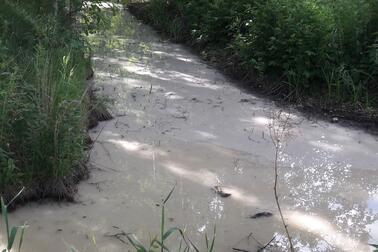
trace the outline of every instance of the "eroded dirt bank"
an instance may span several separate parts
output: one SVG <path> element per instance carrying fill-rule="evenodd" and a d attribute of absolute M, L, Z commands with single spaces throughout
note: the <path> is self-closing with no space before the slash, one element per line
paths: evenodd
<path fill-rule="evenodd" d="M 11 214 L 12 222 L 16 224 L 28 220 L 30 227 L 27 232 L 24 251 L 66 251 L 71 245 L 82 251 L 115 251 L 131 251 L 130 246 L 115 237 L 126 240 L 121 231 L 134 233 L 143 240 L 159 232 L 160 210 L 156 205 L 176 182 L 177 186 L 168 204 L 167 219 L 169 226 L 185 226 L 190 239 L 204 246 L 204 233 L 212 234 L 213 226 L 217 227 L 216 252 L 227 252 L 235 248 L 256 251 L 259 242 L 263 244 L 276 237 L 269 251 L 286 251 L 284 233 L 277 213 L 273 195 L 273 165 L 274 151 L 268 128 L 271 116 L 279 110 L 272 102 L 243 92 L 216 70 L 208 66 L 181 46 L 163 41 L 149 28 L 139 23 L 126 12 L 114 18 L 112 29 L 92 40 L 98 46 L 94 59 L 96 85 L 99 91 L 114 99 L 113 112 L 115 119 L 101 124 L 90 133 L 97 141 L 90 156 L 91 178 L 80 185 L 76 204 L 31 203 Z M 283 111 L 292 113 L 293 123 L 292 134 L 280 159 L 280 195 L 284 213 L 298 251 L 369 251 L 367 243 L 378 243 L 378 138 L 360 131 L 325 122 L 308 120 L 294 111 Z M 223 199 L 210 189 L 219 184 L 232 196 Z M 253 219 L 247 217 L 262 211 L 273 212 L 273 217 Z M 246 238 L 251 232 L 254 237 Z"/>

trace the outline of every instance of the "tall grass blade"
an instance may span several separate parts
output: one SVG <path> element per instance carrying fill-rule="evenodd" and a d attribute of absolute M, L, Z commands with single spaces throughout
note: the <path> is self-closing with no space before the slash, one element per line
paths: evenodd
<path fill-rule="evenodd" d="M 7 236 L 7 240 L 9 240 L 9 227 L 8 218 L 7 207 L 4 202 L 4 200 L 1 196 L 1 208 L 3 220 L 5 224 L 6 228 Z"/>
<path fill-rule="evenodd" d="M 209 252 L 213 252 L 215 243 L 216 235 L 216 226 L 214 226 L 213 237 L 212 242 L 210 247 Z"/>
<path fill-rule="evenodd" d="M 172 194 L 175 189 L 175 188 L 177 184 L 176 182 L 175 184 L 167 196 L 163 202 L 163 204 L 167 204 L 165 203 L 168 201 Z"/>
<path fill-rule="evenodd" d="M 176 231 L 180 232 L 182 230 L 178 229 L 180 228 L 175 227 L 171 228 L 165 232 L 163 236 L 163 240 L 166 240 L 172 233 Z"/>
<path fill-rule="evenodd" d="M 133 234 L 131 238 L 129 234 L 126 234 L 126 237 L 134 248 L 138 251 L 136 252 L 148 252 L 148 250 L 138 241 L 134 235 Z"/>
<path fill-rule="evenodd" d="M 25 189 L 25 187 L 24 187 L 7 203 L 7 206 L 11 205 L 21 194 Z"/>
<path fill-rule="evenodd" d="M 10 236 L 8 238 L 8 242 L 7 249 L 10 251 L 12 249 L 13 245 L 17 232 L 18 227 L 12 227 L 10 234 Z"/>
<path fill-rule="evenodd" d="M 26 221 L 22 227 L 21 226 L 21 231 L 19 244 L 18 251 L 21 252 L 21 248 L 23 243 L 24 234 L 25 230 L 27 227 L 27 223 Z"/>

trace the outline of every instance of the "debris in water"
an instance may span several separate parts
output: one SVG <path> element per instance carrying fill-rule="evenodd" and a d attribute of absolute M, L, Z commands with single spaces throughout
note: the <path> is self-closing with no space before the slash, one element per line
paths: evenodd
<path fill-rule="evenodd" d="M 131 93 L 131 96 L 134 102 L 136 102 L 136 95 L 137 97 L 136 93 Z"/>
<path fill-rule="evenodd" d="M 249 252 L 251 251 L 247 250 L 236 248 L 231 248 L 235 251 L 245 252 Z"/>
<path fill-rule="evenodd" d="M 247 103 L 256 104 L 256 102 L 252 99 L 243 98 L 241 99 L 240 99 L 239 103 Z"/>
<path fill-rule="evenodd" d="M 183 115 L 173 115 L 174 118 L 178 119 L 182 119 L 187 120 L 187 116 Z"/>
<path fill-rule="evenodd" d="M 198 103 L 201 102 L 198 98 L 194 97 L 190 100 L 193 102 L 194 102 Z"/>
<path fill-rule="evenodd" d="M 229 193 L 225 193 L 220 186 L 214 186 L 213 189 L 218 195 L 224 198 L 230 197 L 232 195 Z"/>
<path fill-rule="evenodd" d="M 332 119 L 332 123 L 337 123 L 339 120 L 339 118 L 337 117 L 333 117 Z"/>
<path fill-rule="evenodd" d="M 258 213 L 254 215 L 249 216 L 249 218 L 254 219 L 265 217 L 269 217 L 273 216 L 273 214 L 269 212 L 261 212 L 259 213 Z"/>

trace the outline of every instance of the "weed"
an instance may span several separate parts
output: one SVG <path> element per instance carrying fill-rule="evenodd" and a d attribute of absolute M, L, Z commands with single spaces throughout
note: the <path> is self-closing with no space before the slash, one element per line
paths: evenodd
<path fill-rule="evenodd" d="M 22 189 L 11 201 L 6 204 L 5 203 L 3 198 L 2 197 L 0 198 L 1 208 L 2 222 L 5 226 L 6 234 L 5 239 L 6 237 L 6 248 L 1 251 L 4 252 L 10 252 L 14 249 L 17 234 L 20 233 L 19 238 L 18 247 L 18 251 L 20 252 L 21 250 L 22 245 L 24 236 L 24 232 L 27 227 L 28 227 L 26 222 L 23 226 L 13 226 L 13 227 L 9 225 L 8 212 L 8 206 L 13 203 L 13 201 L 17 199 L 18 196 L 22 193 L 24 189 Z"/>
<path fill-rule="evenodd" d="M 165 199 L 162 200 L 161 207 L 161 213 L 160 234 L 159 238 L 156 236 L 150 240 L 149 245 L 143 245 L 134 234 L 127 234 L 127 238 L 136 251 L 137 252 L 149 252 L 158 251 L 162 252 L 171 250 L 166 246 L 166 242 L 174 233 L 178 233 L 181 239 L 179 246 L 178 251 L 188 252 L 192 249 L 197 252 L 201 252 L 198 248 L 191 240 L 186 238 L 183 230 L 177 227 L 173 227 L 166 230 L 166 226 L 165 213 L 166 204 L 174 191 L 175 185 L 168 194 Z M 215 247 L 216 229 L 214 226 L 214 232 L 213 237 L 210 241 L 206 233 L 205 237 L 206 247 L 206 252 L 213 252 Z"/>

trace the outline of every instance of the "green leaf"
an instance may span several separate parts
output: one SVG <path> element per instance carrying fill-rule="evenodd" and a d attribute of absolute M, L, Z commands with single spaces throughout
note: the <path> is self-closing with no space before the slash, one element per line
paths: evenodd
<path fill-rule="evenodd" d="M 24 232 L 25 230 L 28 226 L 27 227 L 27 223 L 26 221 L 24 225 L 20 227 L 21 231 L 19 245 L 18 252 L 21 252 L 22 243 L 23 243 Z"/>
<path fill-rule="evenodd" d="M 8 218 L 7 211 L 7 207 L 4 202 L 4 200 L 1 196 L 1 209 L 3 218 L 6 228 L 7 236 L 8 241 L 9 239 L 9 227 Z"/>
<path fill-rule="evenodd" d="M 165 232 L 163 236 L 163 240 L 165 240 L 175 231 L 179 231 L 180 233 L 180 229 L 176 227 L 172 227 L 174 228 L 171 228 Z"/>
<path fill-rule="evenodd" d="M 8 239 L 8 244 L 7 249 L 10 251 L 12 249 L 15 238 L 17 233 L 18 227 L 13 227 L 11 230 L 10 235 Z"/>
<path fill-rule="evenodd" d="M 163 244 L 159 241 L 156 242 L 160 245 L 162 249 L 167 251 L 170 252 L 170 250 Z"/>
<path fill-rule="evenodd" d="M 12 201 L 8 202 L 7 206 L 8 204 L 8 206 L 14 202 L 14 200 L 18 198 L 21 193 L 25 190 L 25 187 L 24 187 L 10 200 Z"/>
<path fill-rule="evenodd" d="M 131 235 L 134 237 L 130 237 L 130 236 L 128 233 L 126 236 L 129 241 L 134 248 L 139 252 L 148 252 L 146 248 L 144 248 L 144 246 L 138 241 L 134 235 Z"/>
<path fill-rule="evenodd" d="M 189 238 L 189 241 L 192 246 L 196 252 L 201 252 L 199 250 Z"/>
<path fill-rule="evenodd" d="M 209 247 L 208 238 L 206 233 L 205 235 L 206 246 L 207 250 Z"/>
<path fill-rule="evenodd" d="M 213 238 L 212 241 L 211 246 L 209 252 L 212 252 L 214 249 L 216 234 L 216 226 L 214 226 Z"/>
<path fill-rule="evenodd" d="M 168 201 L 172 194 L 175 189 L 175 188 L 177 184 L 178 183 L 176 183 L 171 190 L 163 202 L 164 204 Z"/>

